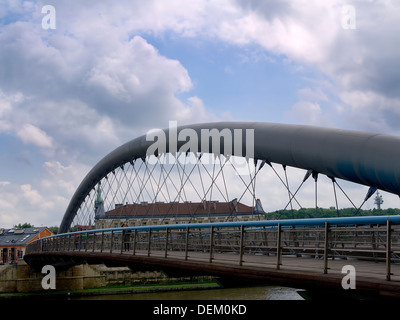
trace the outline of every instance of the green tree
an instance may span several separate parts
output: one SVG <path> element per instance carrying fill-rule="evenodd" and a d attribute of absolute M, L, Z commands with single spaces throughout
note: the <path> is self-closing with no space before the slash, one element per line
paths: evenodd
<path fill-rule="evenodd" d="M 26 223 L 22 224 L 21 223 L 17 225 L 14 225 L 14 228 L 20 228 L 18 229 L 25 228 L 31 228 L 35 226 L 29 223 L 25 222 Z"/>
<path fill-rule="evenodd" d="M 362 210 L 362 209 L 358 211 L 354 208 L 345 208 L 337 210 L 334 206 L 329 208 L 303 208 L 295 210 L 279 210 L 272 212 L 266 213 L 265 216 L 266 219 L 295 219 L 318 218 L 339 217 L 362 216 L 371 216 L 394 215 L 400 215 L 400 209 L 394 208 L 382 209 Z"/>

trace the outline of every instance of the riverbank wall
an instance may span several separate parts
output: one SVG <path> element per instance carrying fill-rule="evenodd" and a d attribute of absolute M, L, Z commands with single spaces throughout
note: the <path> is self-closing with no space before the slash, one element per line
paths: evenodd
<path fill-rule="evenodd" d="M 64 271 L 56 271 L 55 281 L 56 291 L 74 291 L 83 290 L 89 288 L 97 288 L 115 286 L 131 286 L 143 284 L 157 284 L 187 281 L 205 281 L 210 279 L 174 278 L 170 278 L 161 272 L 157 271 L 139 272 L 132 272 L 128 267 L 108 267 L 104 265 L 94 265 L 82 264 L 70 268 Z M 0 293 L 25 293 L 46 291 L 42 285 L 42 281 L 47 274 L 36 271 L 24 262 L 12 265 L 0 265 Z"/>

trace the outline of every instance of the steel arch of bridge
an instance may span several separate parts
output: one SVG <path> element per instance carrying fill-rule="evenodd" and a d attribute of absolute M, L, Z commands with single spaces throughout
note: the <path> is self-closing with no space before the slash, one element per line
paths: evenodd
<path fill-rule="evenodd" d="M 337 178 L 386 191 L 395 194 L 400 195 L 400 137 L 371 133 L 311 126 L 253 122 L 214 122 L 181 126 L 174 128 L 173 136 L 170 128 L 163 130 L 165 134 L 165 148 L 156 150 L 167 153 L 177 151 L 188 142 L 184 139 L 178 140 L 169 139 L 183 133 L 194 133 L 197 137 L 197 147 L 203 153 L 211 153 L 229 156 L 239 143 L 241 147 L 242 156 L 246 156 L 245 151 L 249 150 L 249 142 L 244 135 L 240 136 L 241 141 L 228 141 L 233 145 L 227 146 L 226 141 L 217 145 L 217 150 L 214 144 L 202 140 L 202 130 L 214 130 L 218 133 L 231 132 L 231 137 L 235 137 L 234 130 L 251 130 L 253 137 L 251 141 L 253 150 L 253 157 L 255 161 L 263 161 L 269 164 L 274 163 L 307 170 L 311 172 L 325 175 L 331 178 Z M 97 163 L 82 181 L 72 198 L 67 208 L 60 226 L 60 233 L 68 231 L 78 210 L 91 190 L 95 188 L 99 181 L 118 168 L 137 159 L 146 159 L 156 140 L 149 140 L 148 135 L 143 135 L 124 144 L 110 153 Z"/>

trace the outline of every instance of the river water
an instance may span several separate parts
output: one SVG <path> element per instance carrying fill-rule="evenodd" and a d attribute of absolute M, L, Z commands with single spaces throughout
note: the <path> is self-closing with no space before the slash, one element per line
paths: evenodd
<path fill-rule="evenodd" d="M 253 286 L 249 287 L 233 288 L 210 289 L 196 290 L 174 291 L 150 293 L 121 294 L 115 295 L 104 295 L 81 297 L 78 299 L 101 300 L 180 300 L 303 300 L 300 294 L 301 290 L 286 287 L 276 286 Z"/>

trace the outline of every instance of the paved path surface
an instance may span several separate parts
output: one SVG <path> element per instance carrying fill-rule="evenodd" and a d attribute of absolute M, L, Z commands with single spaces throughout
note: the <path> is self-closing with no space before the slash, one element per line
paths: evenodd
<path fill-rule="evenodd" d="M 355 267 L 356 275 L 379 280 L 386 280 L 386 263 L 383 261 L 372 261 L 353 259 L 328 259 L 328 274 L 340 274 L 343 278 L 342 268 L 347 265 L 351 265 Z M 283 255 L 281 261 L 280 270 L 287 270 L 323 273 L 324 263 L 321 255 L 319 258 L 311 257 L 299 257 Z M 277 260 L 276 256 L 256 255 L 244 255 L 242 265 L 249 267 L 258 267 L 272 269 L 276 269 L 277 264 Z M 212 263 L 235 265 L 239 265 L 239 255 L 235 254 L 222 254 L 214 253 Z M 188 257 L 188 261 L 209 262 L 209 253 L 189 252 Z M 391 263 L 391 280 L 394 282 L 400 281 L 400 264 Z M 184 260 L 185 255 L 184 252 L 174 252 L 168 254 L 167 259 L 179 259 Z M 151 252 L 151 257 L 164 257 L 164 252 Z M 147 252 L 136 252 L 136 255 L 147 256 Z M 122 253 L 128 255 L 133 253 L 128 252 Z"/>

